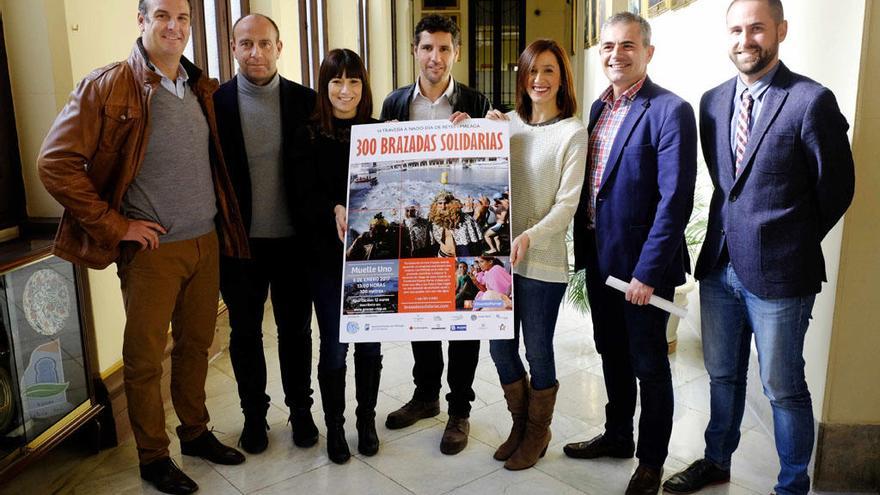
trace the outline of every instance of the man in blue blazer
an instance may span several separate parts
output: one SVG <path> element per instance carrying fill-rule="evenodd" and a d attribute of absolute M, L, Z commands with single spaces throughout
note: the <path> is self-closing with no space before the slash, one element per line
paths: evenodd
<path fill-rule="evenodd" d="M 297 186 L 303 175 L 297 173 L 292 140 L 297 126 L 305 124 L 315 105 L 315 92 L 280 76 L 276 66 L 282 47 L 275 22 L 259 13 L 236 20 L 233 30 L 232 50 L 240 69 L 237 75 L 221 86 L 214 96 L 220 142 L 248 234 L 252 257 L 248 259 L 220 258 L 221 293 L 228 309 L 231 329 L 230 354 L 244 416 L 240 445 L 249 454 L 264 452 L 268 445 L 266 417 L 270 399 L 266 392 L 267 374 L 262 335 L 264 306 L 270 292 L 278 337 L 278 350 L 285 404 L 289 407 L 293 441 L 298 447 L 308 447 L 317 443 L 318 433 L 310 412 L 313 403 L 311 384 L 311 297 L 304 281 L 303 265 L 305 238 L 309 235 Z"/>
<path fill-rule="evenodd" d="M 687 102 L 647 79 L 647 66 L 655 49 L 650 44 L 650 26 L 642 17 L 629 13 L 619 13 L 607 20 L 602 29 L 600 51 L 603 69 L 612 84 L 591 107 L 589 126 L 588 176 L 574 222 L 575 268 L 585 269 L 597 351 L 601 354 L 607 397 L 605 433 L 589 441 L 565 445 L 566 455 L 578 458 L 633 457 L 633 423 L 638 378 L 642 410 L 639 422 L 638 466 L 627 488 L 626 494 L 657 493 L 672 429 L 673 395 L 665 332 L 668 314 L 647 304 L 652 294 L 671 300 L 676 286 L 683 284 L 690 265 L 683 234 L 692 210 L 696 173 L 697 132 L 693 110 Z M 631 283 L 625 294 L 604 285 L 609 275 Z"/>
<path fill-rule="evenodd" d="M 731 58 L 739 75 L 704 94 L 700 107 L 700 127 L 703 152 L 714 187 L 706 239 L 694 273 L 699 280 L 704 361 L 710 376 L 711 416 L 705 435 L 705 456 L 663 484 L 668 493 L 692 493 L 709 484 L 726 482 L 730 477 L 731 457 L 738 444 L 745 401 L 751 338 L 753 334 L 759 357 L 761 381 L 772 406 L 775 441 L 781 468 L 775 489 L 776 494 L 806 494 L 811 486 L 807 470 L 814 442 L 813 411 L 804 373 L 803 346 L 814 299 L 826 277 L 820 242 L 849 207 L 854 191 L 854 166 L 847 135 L 848 125 L 830 91 L 814 81 L 794 73 L 778 60 L 778 45 L 785 39 L 787 28 L 780 0 L 733 0 L 727 14 Z"/>

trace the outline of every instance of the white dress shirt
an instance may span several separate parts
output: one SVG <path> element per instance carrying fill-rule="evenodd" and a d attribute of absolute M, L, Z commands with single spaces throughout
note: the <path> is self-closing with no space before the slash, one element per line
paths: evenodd
<path fill-rule="evenodd" d="M 454 87 L 454 82 L 452 77 L 450 76 L 448 85 L 446 89 L 436 101 L 432 101 L 421 93 L 419 80 L 417 79 L 410 107 L 409 120 L 413 121 L 418 120 L 428 120 L 447 119 L 452 115 L 453 110 L 450 98 L 453 93 Z M 482 116 L 471 116 L 474 117 L 484 117 Z"/>

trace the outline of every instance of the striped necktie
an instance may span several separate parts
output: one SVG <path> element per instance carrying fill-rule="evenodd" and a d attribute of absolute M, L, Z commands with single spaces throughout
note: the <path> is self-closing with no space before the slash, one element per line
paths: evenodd
<path fill-rule="evenodd" d="M 749 136 L 749 127 L 751 111 L 753 103 L 753 99 L 747 88 L 742 95 L 741 108 L 737 119 L 736 144 L 735 177 L 739 177 L 744 164 L 742 163 Z"/>

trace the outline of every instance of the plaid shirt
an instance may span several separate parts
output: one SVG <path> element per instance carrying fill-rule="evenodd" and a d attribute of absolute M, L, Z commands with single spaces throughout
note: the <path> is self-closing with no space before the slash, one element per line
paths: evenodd
<path fill-rule="evenodd" d="M 596 199 L 610 152 L 618 131 L 626 116 L 637 93 L 646 81 L 644 77 L 624 91 L 615 101 L 613 97 L 613 87 L 609 86 L 601 95 L 600 100 L 605 104 L 591 133 L 589 139 L 588 158 L 587 162 L 591 184 L 590 199 L 588 206 L 589 228 L 595 228 L 595 219 Z"/>

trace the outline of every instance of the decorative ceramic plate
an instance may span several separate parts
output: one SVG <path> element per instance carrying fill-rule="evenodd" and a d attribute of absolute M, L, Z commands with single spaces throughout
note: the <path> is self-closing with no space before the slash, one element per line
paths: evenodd
<path fill-rule="evenodd" d="M 70 314 L 70 307 L 71 303 L 67 283 L 58 273 L 49 269 L 41 269 L 32 274 L 26 283 L 23 296 L 23 303 L 25 316 L 29 324 L 39 333 L 46 336 L 52 336 L 58 333 L 63 327 Z"/>

